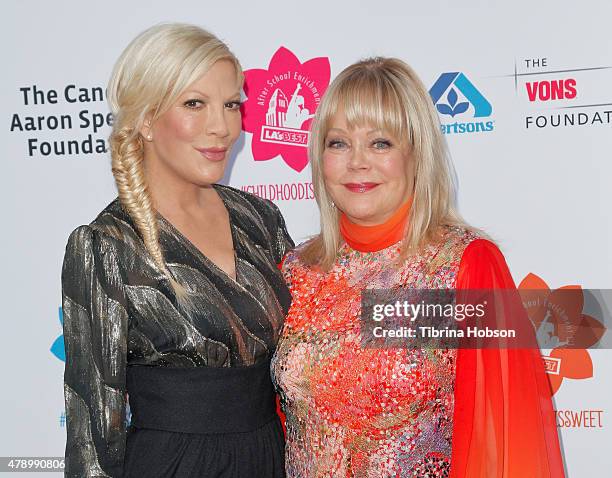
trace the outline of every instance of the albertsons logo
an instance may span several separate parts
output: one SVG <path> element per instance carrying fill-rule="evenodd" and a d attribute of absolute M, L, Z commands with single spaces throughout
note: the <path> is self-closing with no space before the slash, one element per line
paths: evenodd
<path fill-rule="evenodd" d="M 494 120 L 470 121 L 457 121 L 457 119 L 487 118 L 491 116 L 492 108 L 490 103 L 463 73 L 459 72 L 442 73 L 429 92 L 438 111 L 441 115 L 441 126 L 443 134 L 468 133 L 485 132 L 494 130 Z"/>

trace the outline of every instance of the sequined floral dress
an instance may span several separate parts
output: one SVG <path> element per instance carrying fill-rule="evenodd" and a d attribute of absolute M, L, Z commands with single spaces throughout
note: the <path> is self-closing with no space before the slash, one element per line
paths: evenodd
<path fill-rule="evenodd" d="M 190 306 L 185 308 L 178 302 L 168 280 L 151 259 L 130 217 L 115 199 L 91 224 L 77 228 L 68 240 L 62 276 L 66 368 L 64 380 L 67 420 L 66 477 L 121 477 L 284 476 L 282 427 L 275 412 L 274 394 L 268 368 L 291 298 L 277 264 L 293 245 L 277 207 L 269 202 L 226 186 L 215 186 L 229 213 L 235 255 L 236 281 L 219 269 L 163 217 L 159 216 L 160 244 L 171 273 L 189 290 Z M 132 426 L 125 426 L 128 398 L 132 411 Z M 249 412 L 250 426 L 246 432 L 241 414 Z M 255 408 L 243 412 L 242 399 Z M 255 377 L 257 389 L 244 382 Z"/>
<path fill-rule="evenodd" d="M 503 462 L 498 473 L 478 472 L 466 475 L 459 468 L 466 467 L 464 457 L 457 458 L 458 467 L 451 475 L 451 464 L 458 450 L 466 456 L 471 443 L 462 443 L 454 450 L 454 442 L 458 440 L 455 421 L 470 422 L 464 419 L 475 409 L 466 405 L 478 391 L 478 386 L 466 381 L 459 411 L 455 409 L 458 350 L 441 349 L 437 350 L 375 349 L 362 348 L 359 323 L 361 290 L 366 289 L 404 287 L 433 289 L 442 288 L 493 287 L 495 280 L 512 283 L 504 258 L 495 245 L 469 231 L 457 228 L 447 228 L 443 242 L 396 266 L 400 243 L 375 252 L 360 252 L 344 244 L 332 269 L 324 274 L 300 262 L 299 249 L 288 254 L 283 264 L 283 271 L 290 285 L 293 301 L 272 365 L 273 378 L 280 393 L 287 427 L 286 460 L 287 475 L 292 478 L 349 477 L 387 478 L 408 477 L 460 477 L 479 478 L 520 476 L 503 474 Z M 534 412 L 540 412 L 540 401 L 552 418 L 551 406 L 534 394 Z M 531 425 L 539 444 L 546 447 L 544 435 Z M 549 420 L 547 424 L 557 448 L 555 424 Z M 537 473 L 529 476 L 563 476 L 559 474 Z M 514 416 L 521 412 L 512 408 L 506 415 Z M 461 430 L 462 436 L 470 435 L 470 429 Z M 478 427 L 474 426 L 474 435 L 479 436 Z M 536 353 L 528 359 L 538 361 Z M 537 376 L 543 379 L 543 368 Z"/>

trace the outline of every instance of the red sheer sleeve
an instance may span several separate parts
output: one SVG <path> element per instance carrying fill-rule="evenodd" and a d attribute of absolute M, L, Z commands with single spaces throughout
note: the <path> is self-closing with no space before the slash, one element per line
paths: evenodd
<path fill-rule="evenodd" d="M 564 471 L 549 387 L 534 334 L 532 348 L 504 349 L 495 348 L 458 350 L 455 395 L 454 427 L 450 478 L 564 478 Z M 471 243 L 465 250 L 461 260 L 457 281 L 457 289 L 516 289 L 503 256 L 497 247 L 489 241 L 480 239 Z"/>

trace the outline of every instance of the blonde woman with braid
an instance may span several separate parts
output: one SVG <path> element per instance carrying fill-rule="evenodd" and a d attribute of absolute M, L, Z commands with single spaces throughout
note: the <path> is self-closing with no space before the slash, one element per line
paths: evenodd
<path fill-rule="evenodd" d="M 66 367 L 64 379 L 67 421 L 66 477 L 284 477 L 283 432 L 277 414 L 268 366 L 291 298 L 276 264 L 293 244 L 278 210 L 272 203 L 217 183 L 223 176 L 230 151 L 241 130 L 240 93 L 243 78 L 239 62 L 222 41 L 198 27 L 180 24 L 164 24 L 148 29 L 133 40 L 116 63 L 107 91 L 115 120 L 111 136 L 112 168 L 119 195 L 88 225 L 78 227 L 68 239 L 62 275 Z"/>

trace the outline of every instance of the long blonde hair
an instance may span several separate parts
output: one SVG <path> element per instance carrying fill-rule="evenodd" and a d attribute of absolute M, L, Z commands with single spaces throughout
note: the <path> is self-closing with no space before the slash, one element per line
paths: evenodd
<path fill-rule="evenodd" d="M 225 44 L 214 35 L 194 25 L 173 23 L 156 25 L 139 34 L 125 49 L 115 64 L 107 89 L 109 104 L 114 117 L 113 128 L 110 137 L 112 168 L 121 204 L 131 217 L 143 239 L 146 248 L 156 264 L 169 279 L 175 291 L 182 296 L 186 290 L 170 275 L 159 244 L 157 220 L 145 179 L 144 170 L 144 145 L 141 131 L 146 119 L 152 123 L 172 105 L 186 88 L 210 69 L 213 64 L 220 60 L 228 60 L 234 65 L 241 84 L 243 80 L 242 69 L 237 59 Z"/>
<path fill-rule="evenodd" d="M 343 110 L 349 127 L 368 125 L 391 133 L 402 142 L 415 162 L 415 178 L 414 195 L 401 257 L 405 257 L 439 238 L 440 227 L 444 225 L 467 226 L 455 209 L 455 175 L 441 130 L 438 116 L 427 90 L 415 73 L 408 65 L 399 59 L 378 57 L 360 61 L 348 67 L 339 74 L 329 86 L 317 110 L 311 129 L 309 152 L 315 197 L 320 210 L 321 232 L 310 241 L 299 254 L 304 263 L 327 270 L 333 265 L 342 242 L 339 227 L 339 212 L 334 205 L 327 190 L 322 171 L 322 158 L 325 146 L 325 141 L 332 117 L 338 110 Z"/>

